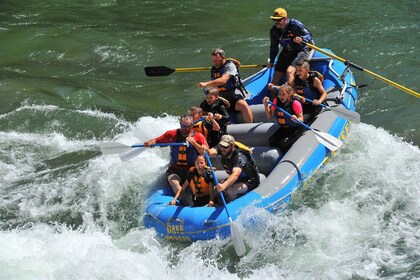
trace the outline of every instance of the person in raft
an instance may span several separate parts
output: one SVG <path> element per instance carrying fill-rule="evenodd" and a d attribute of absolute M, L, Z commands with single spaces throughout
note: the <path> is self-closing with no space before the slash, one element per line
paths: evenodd
<path fill-rule="evenodd" d="M 294 96 L 294 90 L 290 85 L 284 84 L 279 89 L 278 96 L 274 99 L 273 103 L 293 116 L 289 117 L 287 116 L 281 111 L 276 109 L 274 105 L 270 106 L 268 105 L 269 97 L 263 97 L 263 102 L 267 119 L 270 120 L 275 116 L 280 127 L 269 139 L 269 145 L 273 147 L 278 147 L 284 155 L 293 143 L 301 136 L 304 131 L 303 127 L 297 122 L 294 120 L 297 119 L 303 123 L 303 112 L 302 105 L 299 98 Z"/>
<path fill-rule="evenodd" d="M 219 90 L 220 96 L 229 101 L 230 105 L 230 112 L 240 112 L 245 123 L 253 123 L 253 114 L 244 98 L 246 91 L 239 76 L 238 67 L 233 59 L 226 59 L 224 50 L 217 48 L 211 52 L 212 57 L 211 80 L 206 82 L 199 82 L 198 87 L 202 88 L 210 86 L 216 86 Z"/>
<path fill-rule="evenodd" d="M 228 112 L 229 102 L 225 99 L 219 96 L 219 91 L 216 87 L 210 86 L 204 88 L 205 100 L 200 104 L 200 108 L 203 110 L 203 114 L 206 115 L 212 113 L 220 127 L 220 131 L 219 133 L 220 137 L 217 139 L 216 144 L 219 142 L 221 136 L 227 133 L 227 126 L 230 121 L 230 117 Z"/>
<path fill-rule="evenodd" d="M 275 65 L 275 71 L 271 83 L 279 86 L 282 76 L 286 74 L 286 82 L 290 84 L 295 72 L 295 67 L 297 63 L 308 59 L 310 51 L 306 45 L 300 43 L 304 41 L 313 43 L 312 33 L 299 21 L 295 19 L 288 18 L 286 10 L 278 7 L 270 17 L 274 22 L 274 24 L 270 30 L 270 43 L 269 62 L 266 67 L 270 68 L 273 67 L 277 55 L 278 55 L 277 62 Z M 271 91 L 271 101 L 276 97 L 276 91 Z M 278 56 L 280 44 L 282 46 L 282 50 Z"/>
<path fill-rule="evenodd" d="M 220 127 L 219 123 L 215 120 L 214 116 L 212 112 L 207 113 L 206 117 L 203 117 L 203 109 L 199 107 L 194 106 L 190 108 L 189 113 L 193 118 L 194 123 L 192 129 L 203 134 L 205 136 L 209 146 L 210 147 L 217 145 L 220 139 Z"/>
<path fill-rule="evenodd" d="M 325 101 L 327 97 L 327 93 L 325 89 L 322 84 L 323 80 L 322 76 L 319 72 L 315 71 L 310 71 L 310 64 L 306 61 L 302 61 L 304 62 L 299 62 L 296 66 L 296 72 L 290 86 L 294 87 L 296 92 L 300 96 L 302 96 L 301 101 L 303 105 L 304 117 L 306 123 L 309 119 L 314 118 L 320 112 L 322 108 L 320 105 Z M 314 101 L 310 103 L 305 102 L 305 97 Z"/>
<path fill-rule="evenodd" d="M 219 144 L 215 147 L 208 150 L 208 155 L 221 155 L 222 159 L 222 164 L 226 172 L 229 175 L 227 179 L 220 183 L 214 188 L 220 193 L 222 192 L 227 195 L 228 201 L 232 201 L 240 195 L 244 194 L 248 191 L 252 190 L 258 186 L 260 182 L 259 172 L 255 162 L 250 152 L 249 148 L 242 144 L 240 145 L 244 148 L 240 148 L 239 143 L 235 141 L 234 137 L 230 135 L 223 135 Z"/>
<path fill-rule="evenodd" d="M 173 200 L 168 204 L 172 205 L 176 205 L 176 200 L 180 197 L 181 193 L 189 187 L 191 191 L 193 199 L 191 205 L 185 205 L 193 207 L 209 205 L 210 206 L 214 206 L 214 184 L 212 172 L 206 163 L 205 157 L 202 155 L 197 155 L 195 162 L 195 166 L 190 168 L 182 187 L 176 194 Z"/>
<path fill-rule="evenodd" d="M 183 115 L 180 120 L 180 128 L 166 131 L 165 133 L 158 137 L 150 140 L 144 143 L 144 146 L 149 147 L 153 144 L 160 143 L 178 143 L 187 141 L 190 145 L 186 146 L 174 146 L 170 148 L 170 164 L 166 172 L 167 179 L 175 195 L 181 188 L 181 182 L 185 181 L 188 171 L 193 165 L 198 154 L 203 154 L 205 149 L 209 148 L 206 140 L 203 134 L 192 130 L 193 122 L 192 116 L 188 115 Z M 186 196 L 182 198 L 184 204 L 190 204 L 186 201 L 190 198 Z"/>

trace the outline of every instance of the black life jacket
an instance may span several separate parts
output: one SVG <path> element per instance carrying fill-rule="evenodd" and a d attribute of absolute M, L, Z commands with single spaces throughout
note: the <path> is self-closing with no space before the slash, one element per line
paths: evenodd
<path fill-rule="evenodd" d="M 211 80 L 213 80 L 219 78 L 224 75 L 225 67 L 228 63 L 233 63 L 235 66 L 237 70 L 237 75 L 233 76 L 231 76 L 227 82 L 224 85 L 218 86 L 219 92 L 228 92 L 233 91 L 237 88 L 242 94 L 245 98 L 246 90 L 244 86 L 241 81 L 240 75 L 239 74 L 239 70 L 240 62 L 237 60 L 232 58 L 228 58 L 227 60 L 226 58 L 226 62 L 222 67 L 218 69 L 213 66 L 211 69 Z"/>
<path fill-rule="evenodd" d="M 302 81 L 297 74 L 296 76 L 295 74 L 295 89 L 297 94 L 301 96 L 303 96 L 312 100 L 319 99 L 321 96 L 321 92 L 316 88 L 314 84 L 314 80 L 315 78 L 319 78 L 321 82 L 322 83 L 324 79 L 322 75 L 317 71 L 309 71 L 309 76 L 307 80 L 306 81 Z"/>
<path fill-rule="evenodd" d="M 238 156 L 243 155 L 246 157 L 247 161 L 248 164 L 245 165 L 238 179 L 249 178 L 253 178 L 259 181 L 259 174 L 257 166 L 254 158 L 253 158 L 251 149 L 247 146 L 237 141 L 235 141 L 235 148 L 234 153 L 238 153 Z M 230 165 L 229 167 L 227 163 L 223 156 L 222 159 L 222 165 L 227 174 L 231 174 L 232 171 Z"/>

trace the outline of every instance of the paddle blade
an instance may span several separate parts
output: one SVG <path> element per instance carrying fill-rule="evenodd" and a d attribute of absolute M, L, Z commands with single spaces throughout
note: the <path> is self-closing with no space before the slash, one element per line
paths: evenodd
<path fill-rule="evenodd" d="M 129 160 L 141 154 L 145 149 L 145 147 L 138 147 L 140 148 L 136 148 L 130 151 L 125 153 L 121 153 L 119 156 L 121 161 L 124 162 Z"/>
<path fill-rule="evenodd" d="M 101 151 L 104 155 L 113 154 L 117 154 L 122 153 L 127 151 L 132 148 L 131 147 L 117 142 L 102 142 L 98 144 L 100 145 L 99 146 L 101 150 Z"/>
<path fill-rule="evenodd" d="M 175 72 L 175 69 L 170 68 L 165 66 L 149 66 L 151 67 L 146 67 L 144 68 L 146 76 L 167 76 Z"/>
<path fill-rule="evenodd" d="M 241 256 L 245 254 L 246 252 L 246 248 L 245 243 L 242 236 L 242 233 L 239 227 L 238 228 L 229 216 L 230 223 L 231 235 L 231 236 L 236 254 L 238 255 L 236 256 Z"/>
<path fill-rule="evenodd" d="M 329 107 L 329 109 L 339 116 L 347 120 L 357 124 L 358 123 L 360 123 L 360 114 L 356 112 L 340 107 Z"/>
<path fill-rule="evenodd" d="M 318 141 L 331 151 L 335 151 L 339 148 L 340 148 L 343 143 L 342 141 L 327 133 L 314 130 L 315 129 L 310 130 L 313 132 Z"/>

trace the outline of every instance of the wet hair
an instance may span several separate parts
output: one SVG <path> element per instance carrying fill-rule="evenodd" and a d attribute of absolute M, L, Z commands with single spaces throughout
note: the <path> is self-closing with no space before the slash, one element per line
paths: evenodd
<path fill-rule="evenodd" d="M 203 113 L 203 109 L 200 107 L 194 106 L 192 107 L 191 107 L 189 111 L 191 115 L 191 113 L 197 113 L 201 114 Z"/>
<path fill-rule="evenodd" d="M 306 61 L 301 61 L 295 65 L 298 66 L 302 67 L 306 69 L 310 69 L 310 66 L 308 62 Z"/>
<path fill-rule="evenodd" d="M 285 93 L 292 94 L 294 93 L 294 89 L 288 84 L 286 83 L 282 85 L 281 84 L 280 89 L 283 89 L 287 92 Z"/>
<path fill-rule="evenodd" d="M 206 96 L 209 95 L 219 96 L 219 91 L 217 87 L 209 86 L 204 88 L 204 92 Z"/>
<path fill-rule="evenodd" d="M 220 55 L 221 57 L 225 57 L 225 53 L 223 49 L 219 48 L 214 49 L 211 53 L 212 56 Z"/>
<path fill-rule="evenodd" d="M 203 158 L 206 163 L 207 166 L 207 164 L 206 159 L 204 155 L 198 154 L 194 162 L 197 162 L 198 159 Z"/>
<path fill-rule="evenodd" d="M 192 116 L 188 114 L 185 114 L 181 116 L 180 121 L 180 122 L 187 121 L 192 123 L 193 122 L 193 118 Z"/>

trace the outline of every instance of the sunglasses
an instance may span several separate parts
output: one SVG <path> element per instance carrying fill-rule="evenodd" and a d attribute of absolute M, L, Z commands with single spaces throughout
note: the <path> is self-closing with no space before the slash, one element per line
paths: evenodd
<path fill-rule="evenodd" d="M 192 127 L 192 125 L 188 124 L 189 125 L 185 124 L 180 124 L 181 129 L 187 129 Z"/>
<path fill-rule="evenodd" d="M 219 147 L 223 149 L 227 149 L 231 146 L 230 145 L 226 146 L 224 146 L 220 144 L 219 143 Z"/>

